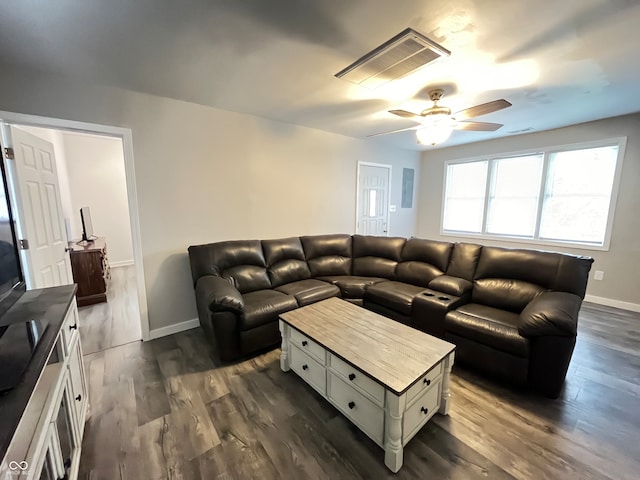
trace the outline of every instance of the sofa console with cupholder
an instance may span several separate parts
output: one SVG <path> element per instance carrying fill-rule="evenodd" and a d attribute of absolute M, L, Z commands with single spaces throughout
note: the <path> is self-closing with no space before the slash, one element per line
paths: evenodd
<path fill-rule="evenodd" d="M 558 396 L 562 388 L 575 344 L 579 309 L 585 294 L 592 258 L 545 251 L 514 249 L 412 238 L 333 234 L 266 240 L 246 240 L 228 241 L 188 247 L 200 324 L 223 362 L 232 361 L 280 345 L 278 318 L 282 313 L 332 297 L 339 297 L 455 344 L 457 363 L 553 398 Z"/>

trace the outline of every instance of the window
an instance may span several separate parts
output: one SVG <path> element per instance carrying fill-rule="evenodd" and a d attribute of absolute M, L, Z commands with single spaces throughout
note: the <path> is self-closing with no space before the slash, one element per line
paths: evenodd
<path fill-rule="evenodd" d="M 558 148 L 501 157 L 447 162 L 442 223 L 443 234 L 462 234 L 485 237 L 510 239 L 538 243 L 570 243 L 592 248 L 607 247 L 612 218 L 610 214 L 621 165 L 625 139 L 581 145 L 570 148 Z"/>

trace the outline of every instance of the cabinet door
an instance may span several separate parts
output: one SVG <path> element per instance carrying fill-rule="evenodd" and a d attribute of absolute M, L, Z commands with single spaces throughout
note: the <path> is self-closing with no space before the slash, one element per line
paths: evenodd
<path fill-rule="evenodd" d="M 68 366 L 70 374 L 71 392 L 72 400 L 75 413 L 75 417 L 77 420 L 77 430 L 80 442 L 83 436 L 86 411 L 88 399 L 87 394 L 87 387 L 84 368 L 82 351 L 81 347 L 81 343 L 78 336 L 75 342 L 72 344 L 68 362 Z"/>

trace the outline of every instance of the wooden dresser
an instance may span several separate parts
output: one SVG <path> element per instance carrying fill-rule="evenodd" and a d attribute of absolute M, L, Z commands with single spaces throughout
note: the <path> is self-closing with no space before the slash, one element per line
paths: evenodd
<path fill-rule="evenodd" d="M 74 282 L 78 285 L 77 298 L 77 306 L 84 306 L 108 301 L 107 300 L 107 281 L 110 275 L 107 253 L 107 247 L 105 237 L 100 237 L 84 245 L 79 245 L 75 242 L 69 243 L 71 265 Z"/>

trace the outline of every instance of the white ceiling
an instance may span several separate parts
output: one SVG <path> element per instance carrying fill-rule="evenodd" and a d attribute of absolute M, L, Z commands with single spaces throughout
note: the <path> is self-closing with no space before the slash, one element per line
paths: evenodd
<path fill-rule="evenodd" d="M 0 65 L 4 68 L 16 67 L 71 76 L 93 82 L 204 104 L 360 138 L 375 133 L 412 126 L 412 122 L 387 113 L 388 109 L 401 108 L 418 112 L 431 105 L 425 92 L 431 87 L 444 87 L 446 94 L 441 103 L 454 111 L 504 97 L 514 106 L 476 119 L 505 125 L 496 132 L 456 131 L 443 147 L 504 136 L 524 131 L 538 131 L 640 111 L 640 2 L 633 0 L 136 0 L 4 0 L 0 5 Z M 407 77 L 372 91 L 334 77 L 335 73 L 409 26 L 448 48 L 453 54 Z M 373 138 L 369 141 L 415 150 L 431 148 L 417 145 L 413 131 Z"/>

